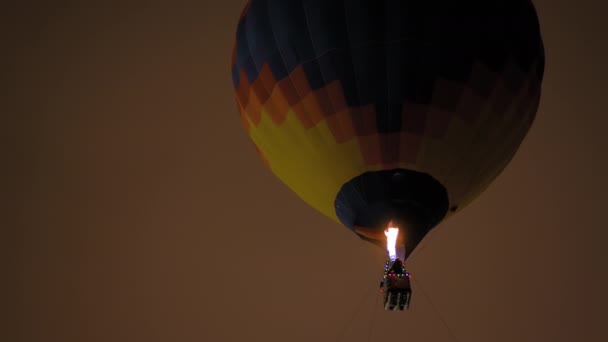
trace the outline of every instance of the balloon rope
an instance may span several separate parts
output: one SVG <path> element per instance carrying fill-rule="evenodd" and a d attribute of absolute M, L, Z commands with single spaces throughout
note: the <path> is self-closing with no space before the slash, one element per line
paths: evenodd
<path fill-rule="evenodd" d="M 344 336 L 348 327 L 351 326 L 352 323 L 355 318 L 360 311 L 365 301 L 369 295 L 370 291 L 374 289 L 375 285 L 371 285 L 365 292 L 362 297 L 360 302 L 353 313 L 353 314 L 343 327 L 336 339 L 336 342 L 340 341 Z"/>
<path fill-rule="evenodd" d="M 368 333 L 368 342 L 371 341 L 372 332 L 375 320 L 376 312 L 377 312 L 378 302 L 380 296 L 380 292 L 378 292 L 376 296 L 376 298 L 372 314 L 370 325 Z"/>
<path fill-rule="evenodd" d="M 431 230 L 427 235 L 421 242 L 421 243 L 418 247 L 414 249 L 412 253 L 412 254 L 406 259 L 411 260 L 414 255 L 416 255 L 428 245 L 428 241 L 430 240 L 433 235 L 433 232 L 438 228 L 435 228 Z"/>
<path fill-rule="evenodd" d="M 420 291 L 424 296 L 430 304 L 432 308 L 439 318 L 450 335 L 453 341 L 459 342 L 452 330 L 450 328 L 446 321 L 441 314 L 425 291 L 423 289 L 419 282 L 414 278 L 410 279 L 416 284 Z"/>

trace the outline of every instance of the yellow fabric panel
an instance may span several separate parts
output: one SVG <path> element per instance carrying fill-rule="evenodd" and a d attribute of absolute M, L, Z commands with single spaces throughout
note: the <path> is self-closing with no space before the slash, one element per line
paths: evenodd
<path fill-rule="evenodd" d="M 288 187 L 307 203 L 335 221 L 340 222 L 335 214 L 334 203 L 335 197 L 342 185 L 365 170 L 365 165 L 359 150 L 358 141 L 354 139 L 342 144 L 335 143 L 333 136 L 324 120 L 314 127 L 306 130 L 292 111 L 287 114 L 285 121 L 279 127 L 273 123 L 268 114 L 264 111 L 260 124 L 256 127 L 251 126 L 250 135 L 253 141 L 260 149 L 269 161 L 272 172 Z"/>

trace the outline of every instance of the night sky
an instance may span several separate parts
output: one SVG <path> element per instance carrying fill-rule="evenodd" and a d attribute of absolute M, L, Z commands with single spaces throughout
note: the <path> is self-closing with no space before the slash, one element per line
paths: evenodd
<path fill-rule="evenodd" d="M 427 293 L 460 342 L 494 341 L 607 341 L 608 269 L 607 233 L 605 219 L 608 166 L 606 95 L 608 89 L 606 5 L 598 0 L 536 0 L 547 56 L 543 95 L 537 118 L 514 160 L 487 191 L 462 212 L 437 227 L 406 262 L 416 282 L 409 312 L 386 312 L 374 301 L 386 253 L 308 207 L 264 167 L 239 120 L 232 85 L 230 64 L 236 24 L 245 1 L 241 1 L 109 2 L 25 4 L 3 8 L 3 93 L 2 138 L 8 223 L 2 233 L 3 284 L 7 314 L 0 331 L 2 341 L 120 342 L 145 341 L 292 341 L 365 341 L 370 340 L 451 341 L 452 337 L 420 289 Z"/>

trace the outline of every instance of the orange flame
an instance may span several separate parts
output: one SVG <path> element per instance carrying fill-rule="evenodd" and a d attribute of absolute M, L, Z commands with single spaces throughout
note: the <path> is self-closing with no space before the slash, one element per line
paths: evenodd
<path fill-rule="evenodd" d="M 387 228 L 384 232 L 387 238 L 387 249 L 389 256 L 390 260 L 393 261 L 396 259 L 396 244 L 399 231 L 399 230 L 394 224 L 392 221 L 390 221 Z"/>

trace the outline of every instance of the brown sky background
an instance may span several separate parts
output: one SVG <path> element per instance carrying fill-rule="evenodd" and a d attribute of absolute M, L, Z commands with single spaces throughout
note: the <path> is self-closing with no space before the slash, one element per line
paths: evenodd
<path fill-rule="evenodd" d="M 230 341 L 335 341 L 366 293 L 362 308 L 344 332 L 343 341 L 367 341 L 371 323 L 371 340 L 450 341 L 450 335 L 417 286 L 409 312 L 395 313 L 380 310 L 369 287 L 377 285 L 385 254 L 305 205 L 262 166 L 238 119 L 232 88 L 230 68 L 234 31 L 244 0 L 200 1 L 51 3 L 5 6 L 2 26 L 4 103 L 9 105 L 2 115 L 3 166 L 8 223 L 2 230 L 3 287 L 5 311 L 0 340 L 37 342 Z M 510 166 L 476 202 L 433 232 L 408 263 L 415 278 L 432 300 L 461 342 L 554 341 L 607 341 L 608 275 L 605 212 L 608 166 L 606 95 L 608 27 L 602 0 L 537 0 L 548 61 L 543 96 L 536 122 Z M 295 273 L 283 269 L 296 265 Z"/>

